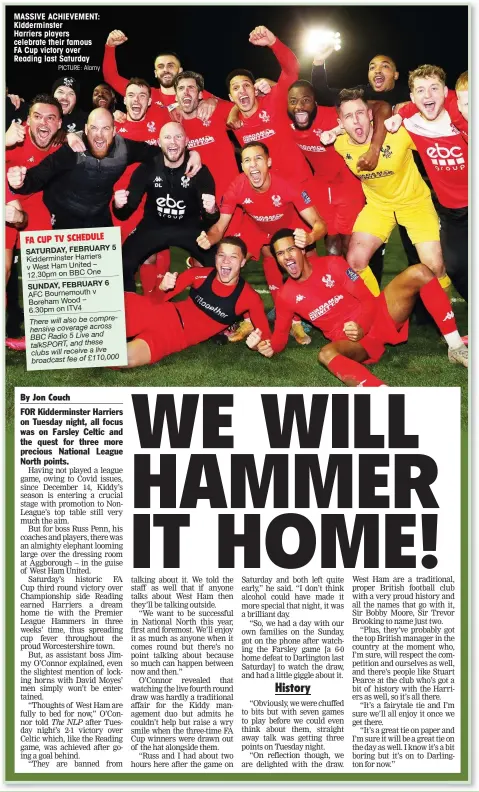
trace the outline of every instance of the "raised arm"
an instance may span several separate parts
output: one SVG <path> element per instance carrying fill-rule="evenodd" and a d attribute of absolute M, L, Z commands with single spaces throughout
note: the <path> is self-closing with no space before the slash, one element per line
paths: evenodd
<path fill-rule="evenodd" d="M 105 81 L 111 85 L 115 91 L 124 96 L 126 92 L 126 88 L 128 84 L 128 80 L 120 76 L 117 69 L 116 58 L 116 48 L 128 40 L 124 33 L 120 30 L 115 29 L 109 34 L 106 42 L 103 63 L 103 74 Z"/>

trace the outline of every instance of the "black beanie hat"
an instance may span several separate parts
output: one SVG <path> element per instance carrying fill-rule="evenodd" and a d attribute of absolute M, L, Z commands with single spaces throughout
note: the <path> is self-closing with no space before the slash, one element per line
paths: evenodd
<path fill-rule="evenodd" d="M 53 95 L 58 87 L 62 86 L 70 88 L 75 92 L 77 99 L 79 98 L 80 88 L 80 84 L 78 80 L 71 75 L 67 75 L 58 78 L 54 83 L 52 87 L 52 93 Z"/>

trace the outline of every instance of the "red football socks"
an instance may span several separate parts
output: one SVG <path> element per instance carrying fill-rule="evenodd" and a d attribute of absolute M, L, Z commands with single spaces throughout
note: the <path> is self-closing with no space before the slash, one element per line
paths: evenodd
<path fill-rule="evenodd" d="M 441 286 L 437 278 L 433 278 L 425 285 L 421 288 L 419 293 L 427 310 L 433 318 L 439 329 L 442 335 L 446 335 L 457 330 L 454 314 L 450 301 L 446 293 Z"/>
<path fill-rule="evenodd" d="M 351 386 L 376 387 L 386 384 L 369 371 L 366 367 L 359 363 L 342 355 L 336 355 L 330 362 L 327 367 L 336 377 L 346 384 Z"/>

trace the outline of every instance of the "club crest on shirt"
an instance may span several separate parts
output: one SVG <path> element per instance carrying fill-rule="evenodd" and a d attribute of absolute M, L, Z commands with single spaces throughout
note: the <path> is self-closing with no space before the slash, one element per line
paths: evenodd
<path fill-rule="evenodd" d="M 323 132 L 323 130 L 321 129 L 314 129 L 313 131 L 319 138 Z"/>
<path fill-rule="evenodd" d="M 271 195 L 272 201 L 275 207 L 280 207 L 282 203 L 282 201 L 281 196 L 277 195 Z"/>
<path fill-rule="evenodd" d="M 71 133 L 76 131 L 76 123 L 72 123 L 72 124 L 67 125 L 67 130 L 70 134 Z"/>
<path fill-rule="evenodd" d="M 390 158 L 392 155 L 392 153 L 390 145 L 386 145 L 388 146 L 383 146 L 380 150 L 384 157 L 386 158 Z"/>
<path fill-rule="evenodd" d="M 72 87 L 70 86 L 74 83 L 74 79 L 72 78 L 65 77 L 63 81 L 63 84 L 68 87 Z"/>
<path fill-rule="evenodd" d="M 186 176 L 182 176 L 181 179 L 181 186 L 185 188 L 189 186 L 190 182 L 190 178 Z"/>
<path fill-rule="evenodd" d="M 147 130 L 151 133 L 155 132 L 156 130 L 156 125 L 154 121 L 149 121 L 151 122 L 147 122 Z"/>
<path fill-rule="evenodd" d="M 258 117 L 265 123 L 269 122 L 270 118 L 270 115 L 264 110 L 262 110 L 259 114 L 259 116 Z"/>
<path fill-rule="evenodd" d="M 328 289 L 329 288 L 333 288 L 335 284 L 335 282 L 332 278 L 332 277 L 329 273 L 322 277 L 322 281 Z"/>
<path fill-rule="evenodd" d="M 211 125 L 211 120 L 209 119 L 204 119 L 202 122 L 203 126 L 208 127 Z"/>

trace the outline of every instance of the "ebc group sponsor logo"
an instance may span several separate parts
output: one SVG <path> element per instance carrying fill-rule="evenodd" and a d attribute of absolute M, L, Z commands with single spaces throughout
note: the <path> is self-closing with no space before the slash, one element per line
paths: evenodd
<path fill-rule="evenodd" d="M 463 151 L 461 146 L 453 146 L 449 147 L 438 143 L 435 143 L 426 149 L 426 153 L 430 157 L 432 164 L 437 167 L 458 166 L 465 167 L 465 160 Z"/>

